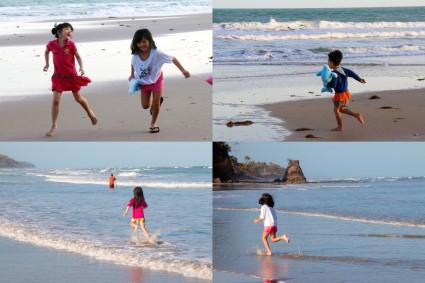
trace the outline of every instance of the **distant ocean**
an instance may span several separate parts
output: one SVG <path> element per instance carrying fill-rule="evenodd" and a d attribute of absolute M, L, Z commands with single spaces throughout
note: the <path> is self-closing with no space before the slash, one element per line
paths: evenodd
<path fill-rule="evenodd" d="M 425 7 L 404 7 L 399 8 L 304 9 L 214 9 L 213 15 L 214 45 L 214 64 L 259 64 L 300 65 L 323 64 L 327 59 L 327 54 L 333 49 L 340 49 L 344 54 L 346 62 L 360 64 L 385 64 L 389 62 L 377 59 L 387 56 L 416 56 L 425 54 Z M 404 64 L 402 60 L 397 63 Z"/>
<path fill-rule="evenodd" d="M 137 16 L 136 17 L 158 15 L 171 15 L 201 13 L 210 13 L 212 9 L 212 0 L 184 0 L 180 1 L 174 0 L 167 1 L 159 0 L 135 1 L 99 0 L 90 0 L 86 1 L 78 0 L 71 0 L 64 3 L 59 3 L 53 0 L 37 0 L 39 1 L 27 0 L 18 1 L 12 0 L 2 0 L 0 3 L 0 21 L 29 22 L 50 19 L 74 19 L 87 18 L 110 17 Z"/>
<path fill-rule="evenodd" d="M 171 272 L 190 277 L 202 279 L 210 279 L 212 262 L 211 193 L 211 167 L 174 167 L 172 168 L 117 168 L 0 170 L 0 236 L 29 243 L 38 246 L 68 251 L 96 259 L 118 264 Z M 134 186 L 142 186 L 149 207 L 145 210 L 146 226 L 151 234 L 157 233 L 157 240 L 162 243 L 155 245 L 139 245 L 137 240 L 132 237 L 132 229 L 129 224 L 132 212 L 124 219 L 123 214 L 128 202 L 133 196 Z M 118 188 L 111 191 L 108 186 L 108 179 L 111 172 L 116 176 Z"/>
<path fill-rule="evenodd" d="M 239 190 L 229 190 L 213 191 L 214 220 L 214 270 L 257 278 L 267 276 L 287 282 L 422 282 L 425 275 L 425 264 L 423 260 L 425 235 L 425 177 L 374 177 L 372 178 L 349 178 L 318 180 L 310 180 L 318 183 L 287 185 L 257 185 L 238 185 Z M 287 233 L 292 239 L 291 244 L 271 243 L 271 249 L 275 254 L 268 263 L 263 257 L 257 257 L 257 250 L 265 250 L 261 241 L 262 224 L 253 225 L 253 221 L 259 214 L 258 198 L 265 192 L 269 192 L 274 196 L 278 222 L 278 234 Z"/>

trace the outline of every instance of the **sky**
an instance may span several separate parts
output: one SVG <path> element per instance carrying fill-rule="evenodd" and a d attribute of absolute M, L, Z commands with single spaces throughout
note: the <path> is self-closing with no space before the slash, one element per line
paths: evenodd
<path fill-rule="evenodd" d="M 275 142 L 254 143 L 247 142 L 243 143 L 228 143 L 231 147 L 230 155 L 236 156 L 239 162 L 244 162 L 244 158 L 247 154 L 253 161 L 272 162 L 280 165 L 286 167 L 289 159 L 300 160 L 300 165 L 306 178 L 321 178 L 396 177 L 425 176 L 425 143 L 421 142 L 317 142 L 310 143 L 308 142 L 285 142 L 281 143 Z"/>
<path fill-rule="evenodd" d="M 102 142 L 0 142 L 0 153 L 18 161 L 25 161 L 33 163 L 38 168 L 92 168 L 115 167 L 152 167 L 185 166 L 212 166 L 212 146 L 210 142 Z"/>
<path fill-rule="evenodd" d="M 332 0 L 321 1 L 315 0 L 301 0 L 297 1 L 279 0 L 261 0 L 263 1 L 255 0 L 214 0 L 213 2 L 214 8 L 336 8 L 359 7 L 386 7 L 409 6 L 425 6 L 425 0 L 372 0 Z"/>

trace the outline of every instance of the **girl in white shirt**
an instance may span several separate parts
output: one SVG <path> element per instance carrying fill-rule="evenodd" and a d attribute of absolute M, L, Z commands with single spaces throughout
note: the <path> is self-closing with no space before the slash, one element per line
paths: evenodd
<path fill-rule="evenodd" d="M 190 73 L 184 69 L 180 63 L 175 57 L 168 55 L 157 49 L 151 33 L 146 29 L 139 29 L 134 35 L 131 45 L 132 58 L 131 61 L 131 74 L 128 80 L 136 79 L 141 89 L 141 103 L 143 108 L 146 109 L 150 108 L 150 112 L 152 116 L 150 129 L 150 133 L 159 133 L 159 128 L 157 125 L 157 120 L 161 105 L 163 100 L 162 96 L 163 86 L 163 77 L 161 68 L 164 63 L 174 63 L 184 76 L 186 78 L 190 77 Z"/>
<path fill-rule="evenodd" d="M 262 240 L 265 247 L 267 251 L 267 255 L 272 255 L 268 241 L 269 234 L 272 242 L 277 242 L 283 240 L 285 240 L 288 244 L 290 241 L 289 237 L 285 234 L 279 237 L 276 237 L 277 227 L 277 218 L 276 213 L 274 209 L 274 202 L 273 198 L 270 194 L 266 193 L 261 196 L 258 203 L 262 205 L 261 210 L 260 217 L 254 220 L 254 224 L 264 221 L 264 228 L 262 236 Z"/>

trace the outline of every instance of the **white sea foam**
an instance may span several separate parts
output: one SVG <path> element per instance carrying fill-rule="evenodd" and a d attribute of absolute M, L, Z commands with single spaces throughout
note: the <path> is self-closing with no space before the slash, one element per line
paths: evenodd
<path fill-rule="evenodd" d="M 119 173 L 118 176 L 121 177 L 136 177 L 140 175 L 136 172 L 121 172 L 123 173 Z"/>
<path fill-rule="evenodd" d="M 231 40 L 248 41 L 267 41 L 271 42 L 273 41 L 296 40 L 313 40 L 336 39 L 345 39 L 378 38 L 390 38 L 421 37 L 425 37 L 425 30 L 419 31 L 389 31 L 381 32 L 377 31 L 365 32 L 327 32 L 315 34 L 308 33 L 300 34 L 285 34 L 281 35 L 261 34 L 236 34 L 218 35 L 214 37 L 221 40 L 226 40 L 233 41 Z"/>
<path fill-rule="evenodd" d="M 269 22 L 265 23 L 257 22 L 228 22 L 218 23 L 213 25 L 214 30 L 231 30 L 256 31 L 275 31 L 306 30 L 313 30 L 324 29 L 328 30 L 339 29 L 354 29 L 358 30 L 371 29 L 418 29 L 425 28 L 425 22 L 349 22 L 327 21 L 299 21 L 281 22 L 277 21 L 272 17 Z"/>
<path fill-rule="evenodd" d="M 300 215 L 311 217 L 317 217 L 333 219 L 348 221 L 368 223 L 396 226 L 413 227 L 418 228 L 425 229 L 425 224 L 421 223 L 416 223 L 405 221 L 401 221 L 385 219 L 367 218 L 365 217 L 347 216 L 328 213 L 313 212 L 293 211 L 282 210 L 276 209 L 277 213 L 287 214 Z M 255 208 L 228 208 L 220 207 L 218 208 L 214 208 L 214 210 L 233 211 L 247 211 L 251 212 L 254 211 L 258 211 L 261 209 Z"/>
<path fill-rule="evenodd" d="M 212 269 L 211 265 L 192 261 L 181 260 L 157 257 L 143 255 L 143 257 L 138 254 L 137 250 L 125 249 L 121 247 L 117 247 L 96 241 L 90 241 L 77 238 L 69 238 L 53 235 L 40 231 L 29 230 L 24 225 L 14 224 L 6 220 L 0 218 L 0 236 L 42 247 L 51 248 L 58 250 L 67 251 L 90 257 L 98 260 L 102 260 L 125 265 L 147 268 L 154 270 L 161 271 L 173 272 L 184 276 L 211 280 L 212 276 Z"/>
<path fill-rule="evenodd" d="M 141 186 L 153 188 L 168 188 L 191 189 L 197 189 L 212 188 L 212 184 L 209 182 L 186 182 L 160 181 L 144 181 L 141 179 L 137 181 L 131 180 L 130 181 L 124 180 L 119 180 L 119 187 L 127 186 L 132 187 L 137 186 Z M 53 182 L 62 183 L 79 184 L 96 185 L 107 186 L 107 180 L 95 179 L 92 180 L 87 178 L 78 178 L 67 176 L 63 176 L 45 175 L 41 174 L 38 176 L 42 176 L 46 178 L 46 181 Z"/>
<path fill-rule="evenodd" d="M 187 14 L 202 13 L 207 13 L 211 12 L 211 1 L 205 0 L 188 0 L 180 1 L 176 0 L 164 1 L 149 0 L 143 1 L 116 1 L 115 3 L 110 1 L 92 1 L 85 3 L 65 3 L 61 4 L 61 9 L 57 8 L 53 1 L 48 1 L 44 0 L 35 2 L 27 5 L 23 4 L 19 5 L 14 4 L 6 6 L 4 5 L 0 6 L 0 21 L 33 21 L 49 19 L 70 19 L 87 18 L 127 16 L 132 16 L 171 15 Z"/>

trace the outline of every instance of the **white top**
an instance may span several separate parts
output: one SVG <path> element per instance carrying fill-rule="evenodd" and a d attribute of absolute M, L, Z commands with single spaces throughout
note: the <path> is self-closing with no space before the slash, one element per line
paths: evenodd
<path fill-rule="evenodd" d="M 134 75 L 139 84 L 145 85 L 152 84 L 156 83 L 161 74 L 161 68 L 164 63 L 171 63 L 174 57 L 166 54 L 161 51 L 157 49 L 151 49 L 148 59 L 144 61 L 140 58 L 138 54 L 133 54 L 132 56 L 131 63 L 135 71 Z"/>
<path fill-rule="evenodd" d="M 264 227 L 271 226 L 277 226 L 277 218 L 276 213 L 273 207 L 270 207 L 266 205 L 263 205 L 261 208 L 260 218 L 264 219 Z"/>

